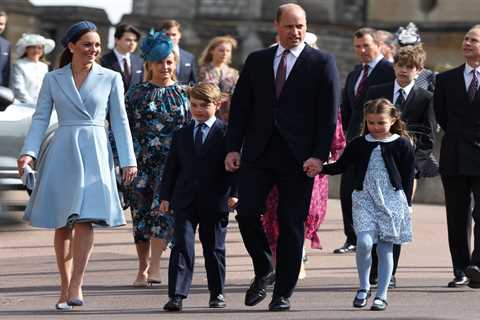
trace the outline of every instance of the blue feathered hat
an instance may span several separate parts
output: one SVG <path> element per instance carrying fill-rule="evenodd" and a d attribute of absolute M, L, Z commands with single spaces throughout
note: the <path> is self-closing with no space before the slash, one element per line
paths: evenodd
<path fill-rule="evenodd" d="M 161 32 L 156 32 L 152 29 L 149 33 L 144 39 L 141 46 L 142 56 L 145 61 L 157 61 L 165 59 L 173 50 L 173 44 L 170 38 L 165 33 Z"/>

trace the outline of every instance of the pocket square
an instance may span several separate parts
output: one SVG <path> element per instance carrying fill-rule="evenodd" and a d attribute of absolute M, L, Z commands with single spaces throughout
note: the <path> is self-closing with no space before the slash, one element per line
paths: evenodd
<path fill-rule="evenodd" d="M 8 56 L 9 54 L 9 52 L 2 52 L 3 55 Z"/>
<path fill-rule="evenodd" d="M 142 71 L 143 70 L 138 70 L 134 73 L 140 74 Z"/>
<path fill-rule="evenodd" d="M 191 67 L 191 64 L 189 63 L 185 63 L 184 66 L 187 67 Z"/>

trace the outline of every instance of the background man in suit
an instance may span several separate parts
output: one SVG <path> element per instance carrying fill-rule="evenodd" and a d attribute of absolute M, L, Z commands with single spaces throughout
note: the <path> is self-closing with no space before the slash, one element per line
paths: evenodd
<path fill-rule="evenodd" d="M 434 109 L 438 123 L 445 132 L 442 142 L 440 154 L 440 172 L 445 193 L 449 246 L 452 259 L 454 278 L 448 285 L 449 287 L 470 286 L 476 288 L 480 287 L 480 146 L 480 98 L 478 94 L 480 71 L 480 25 L 475 25 L 466 34 L 462 43 L 463 53 L 466 63 L 458 67 L 440 74 L 437 76 L 434 94 Z M 474 246 L 472 253 L 469 245 L 471 232 L 470 213 L 470 199 L 472 192 L 475 205 L 472 214 L 475 225 L 473 232 Z"/>
<path fill-rule="evenodd" d="M 402 120 L 406 123 L 407 129 L 412 136 L 415 142 L 415 154 L 416 170 L 417 174 L 414 182 L 413 193 L 415 193 L 417 178 L 428 175 L 424 168 L 428 158 L 431 157 L 434 145 L 434 134 L 436 126 L 432 103 L 433 98 L 433 94 L 427 90 L 416 85 L 415 79 L 423 67 L 425 54 L 419 51 L 419 47 L 408 46 L 399 49 L 394 58 L 394 69 L 396 77 L 395 81 L 381 85 L 373 86 L 368 89 L 366 101 L 381 98 L 385 98 L 392 102 L 401 113 Z M 393 289 L 396 285 L 396 277 L 395 277 L 401 250 L 401 245 L 395 243 L 393 246 L 394 265 L 389 287 Z M 370 284 L 377 284 L 377 274 L 378 258 L 376 252 L 376 245 L 373 246 L 372 253 L 372 263 L 370 275 Z"/>
<path fill-rule="evenodd" d="M 125 93 L 128 89 L 128 88 L 142 81 L 143 81 L 143 60 L 138 55 L 134 54 L 141 36 L 140 32 L 132 25 L 121 24 L 116 28 L 114 36 L 115 38 L 115 47 L 103 56 L 100 61 L 101 65 L 105 67 L 121 73 L 124 85 Z"/>
<path fill-rule="evenodd" d="M 1 36 L 0 37 L 0 86 L 8 87 L 9 83 L 10 75 L 10 71 L 11 57 L 10 53 L 11 47 L 10 42 Z M 0 11 L 0 34 L 2 34 L 6 27 L 7 21 L 7 15 L 5 11 Z"/>
<path fill-rule="evenodd" d="M 182 300 L 186 298 L 190 289 L 194 267 L 195 253 L 195 232 L 198 226 L 200 240 L 202 244 L 210 296 L 209 308 L 222 308 L 226 306 L 223 294 L 225 279 L 225 239 L 227 230 L 229 206 L 236 204 L 236 189 L 233 185 L 233 176 L 225 171 L 224 161 L 226 153 L 225 142 L 225 125 L 215 117 L 215 112 L 219 109 L 222 96 L 220 90 L 214 83 L 200 83 L 190 90 L 190 100 L 193 122 L 175 133 L 162 180 L 160 210 L 168 215 L 172 207 L 175 221 L 174 246 L 170 255 L 168 285 L 169 300 L 163 308 L 168 311 L 182 311 Z"/>
<path fill-rule="evenodd" d="M 176 54 L 179 61 L 177 61 L 177 69 L 176 73 L 178 82 L 186 84 L 194 84 L 196 81 L 196 63 L 194 55 L 187 51 L 180 48 L 179 43 L 182 35 L 181 30 L 181 25 L 175 20 L 167 20 L 162 24 L 161 28 L 171 39 L 174 45 L 174 51 Z"/>
<path fill-rule="evenodd" d="M 341 106 L 342 120 L 343 127 L 346 133 L 347 143 L 359 135 L 363 124 L 363 106 L 366 101 L 366 92 L 370 86 L 381 84 L 393 81 L 395 77 L 392 63 L 386 60 L 381 53 L 380 45 L 377 39 L 377 35 L 374 29 L 368 28 L 361 28 L 354 33 L 353 43 L 356 55 L 361 63 L 355 66 L 353 71 L 349 73 L 346 79 Z M 351 195 L 353 191 L 353 173 L 352 169 L 349 169 L 342 175 L 340 187 L 340 196 L 344 227 L 344 232 L 346 236 L 346 240 L 343 246 L 334 250 L 334 253 L 347 253 L 355 250 L 356 238 L 353 227 L 352 212 L 352 204 Z"/>
<path fill-rule="evenodd" d="M 253 262 L 255 277 L 245 296 L 245 305 L 254 306 L 266 297 L 266 287 L 273 277 L 271 254 L 259 217 L 265 210 L 265 200 L 273 185 L 277 186 L 279 193 L 279 204 L 278 209 L 279 231 L 274 290 L 269 309 L 273 311 L 290 310 L 289 300 L 297 281 L 301 263 L 304 237 L 304 224 L 308 213 L 314 176 L 321 170 L 322 163 L 327 160 L 332 139 L 335 130 L 339 100 L 339 80 L 334 55 L 312 48 L 304 43 L 306 28 L 306 14 L 302 7 L 292 3 L 279 6 L 274 24 L 279 38 L 279 45 L 254 52 L 247 59 L 232 98 L 229 128 L 227 132 L 227 156 L 224 162 L 228 171 L 240 170 L 239 183 L 239 205 L 237 219 L 243 240 Z"/>

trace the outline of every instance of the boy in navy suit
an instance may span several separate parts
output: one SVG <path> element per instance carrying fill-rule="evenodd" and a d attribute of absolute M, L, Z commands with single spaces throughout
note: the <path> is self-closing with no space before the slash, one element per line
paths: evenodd
<path fill-rule="evenodd" d="M 174 246 L 170 255 L 169 268 L 169 300 L 163 308 L 167 311 L 181 311 L 183 299 L 187 297 L 191 284 L 194 265 L 195 229 L 199 225 L 199 237 L 202 244 L 210 296 L 209 308 L 224 308 L 225 304 L 223 293 L 225 278 L 225 240 L 227 228 L 229 208 L 234 208 L 237 201 L 232 174 L 225 172 L 224 161 L 226 155 L 225 136 L 226 126 L 214 116 L 219 107 L 221 99 L 221 92 L 215 84 L 202 83 L 193 87 L 190 91 L 191 114 L 194 120 L 191 124 L 177 131 L 174 135 L 163 177 L 160 195 L 161 199 L 160 209 L 162 213 L 173 214 L 175 219 Z"/>
<path fill-rule="evenodd" d="M 401 113 L 401 118 L 405 123 L 410 134 L 413 138 L 415 142 L 415 150 L 416 178 L 414 183 L 412 199 L 414 196 L 418 179 L 424 177 L 431 177 L 438 174 L 438 168 L 434 168 L 436 161 L 433 155 L 434 139 L 436 124 L 432 101 L 433 99 L 433 94 L 427 90 L 422 88 L 416 84 L 415 80 L 420 72 L 422 71 L 426 55 L 421 47 L 407 46 L 399 49 L 394 58 L 394 63 L 395 81 L 370 87 L 367 92 L 367 101 L 381 98 L 385 98 L 391 101 Z M 393 248 L 394 262 L 393 274 L 390 281 L 389 288 L 396 288 L 396 272 L 401 250 L 401 244 L 394 244 Z M 378 258 L 376 252 L 376 244 L 372 250 L 372 263 L 370 277 L 371 284 L 377 284 L 377 274 Z"/>

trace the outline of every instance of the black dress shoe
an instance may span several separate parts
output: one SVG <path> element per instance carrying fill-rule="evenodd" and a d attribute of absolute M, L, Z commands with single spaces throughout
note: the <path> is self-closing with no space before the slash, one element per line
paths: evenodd
<path fill-rule="evenodd" d="M 468 286 L 471 288 L 478 289 L 480 288 L 480 268 L 477 266 L 473 265 L 466 267 L 465 273 L 469 280 Z"/>
<path fill-rule="evenodd" d="M 269 311 L 286 311 L 290 310 L 290 306 L 289 299 L 284 297 L 273 297 L 272 300 L 269 305 Z"/>
<path fill-rule="evenodd" d="M 357 292 L 353 302 L 353 306 L 356 308 L 362 308 L 366 306 L 367 304 L 368 299 L 371 295 L 371 294 L 370 290 L 360 289 L 356 291 Z M 361 293 L 364 293 L 365 298 L 363 298 L 359 297 L 360 292 Z"/>
<path fill-rule="evenodd" d="M 345 243 L 342 247 L 338 248 L 333 251 L 334 254 L 343 254 L 348 253 L 355 252 L 356 248 L 356 246 L 352 244 L 348 243 Z"/>
<path fill-rule="evenodd" d="M 209 308 L 225 308 L 226 306 L 225 299 L 223 295 L 224 294 L 211 294 L 209 302 Z"/>
<path fill-rule="evenodd" d="M 266 298 L 266 290 L 267 286 L 272 284 L 275 280 L 275 274 L 272 272 L 267 275 L 263 277 L 255 277 L 246 293 L 245 298 L 245 305 L 249 306 L 253 306 L 259 303 Z"/>
<path fill-rule="evenodd" d="M 463 287 L 468 285 L 469 281 L 469 279 L 465 276 L 456 276 L 453 280 L 448 283 L 448 287 L 454 288 L 457 287 Z"/>
<path fill-rule="evenodd" d="M 183 298 L 179 296 L 174 296 L 173 298 L 169 298 L 171 299 L 164 305 L 163 309 L 166 311 L 170 311 L 177 312 L 182 310 L 182 302 Z"/>

